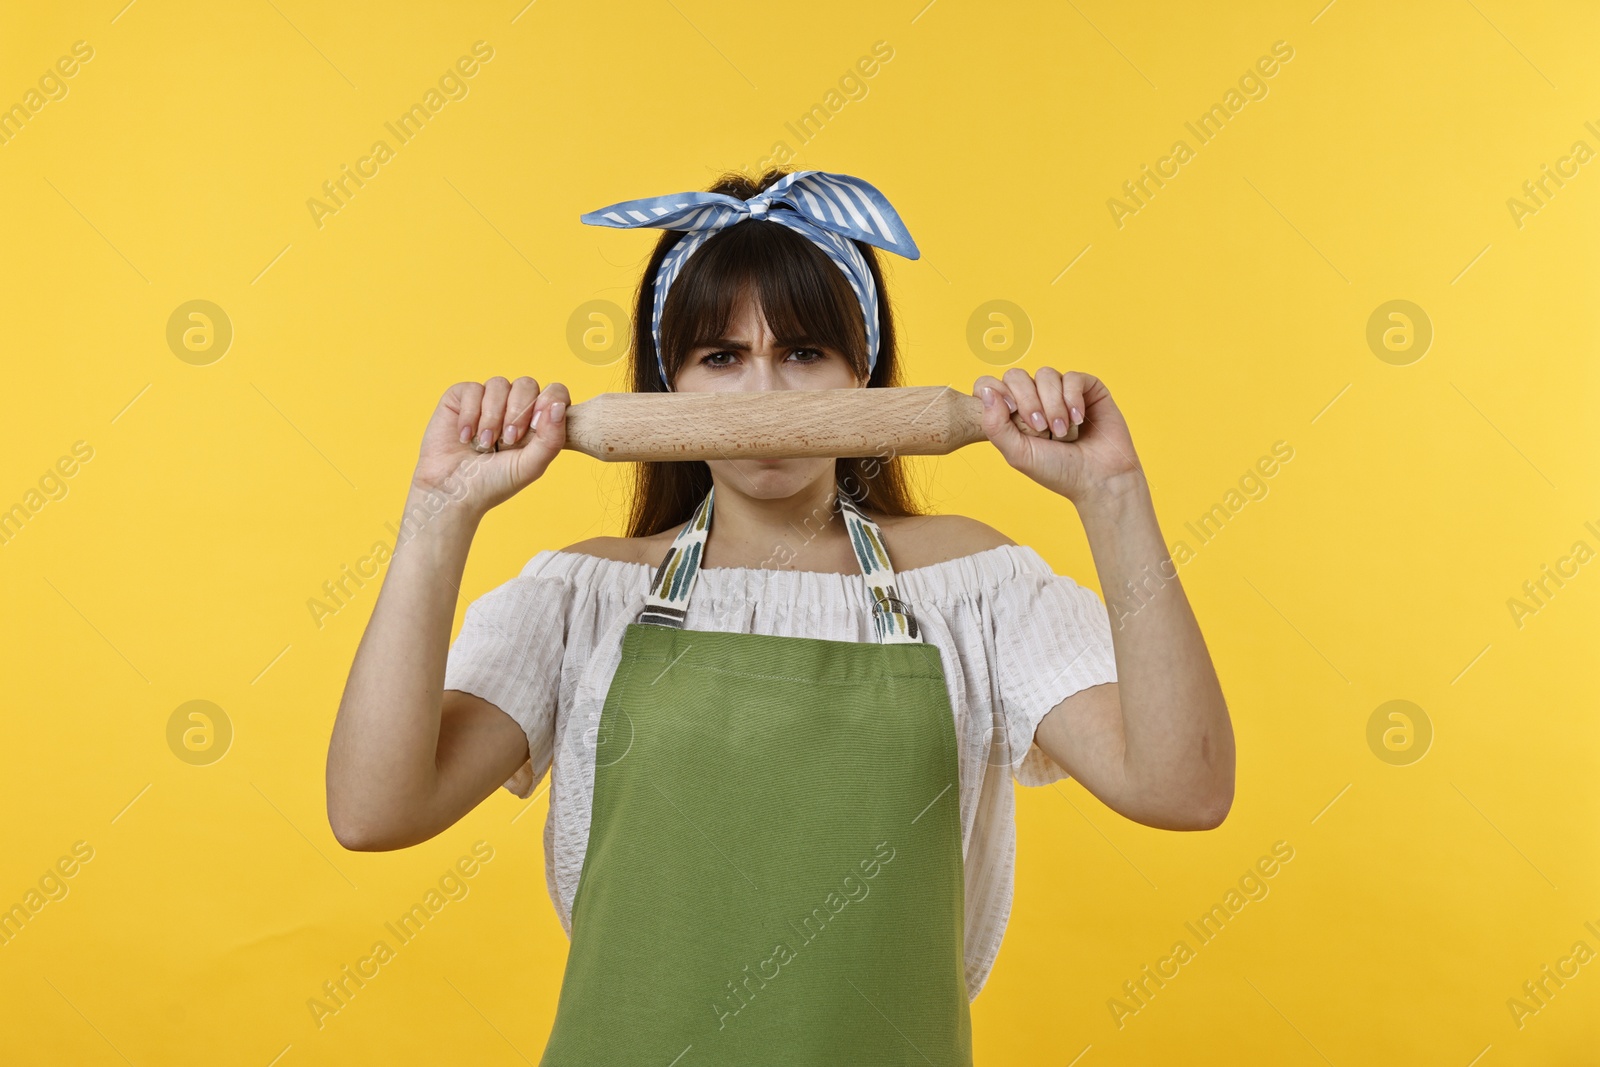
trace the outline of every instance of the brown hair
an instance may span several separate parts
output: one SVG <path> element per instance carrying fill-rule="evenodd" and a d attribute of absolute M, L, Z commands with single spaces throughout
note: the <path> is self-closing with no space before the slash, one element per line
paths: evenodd
<path fill-rule="evenodd" d="M 867 349 L 861 306 L 843 272 L 809 239 L 778 223 L 757 219 L 729 226 L 710 237 L 690 257 L 669 291 L 661 322 L 663 359 L 670 382 L 697 341 L 722 335 L 743 295 L 753 292 L 774 335 L 784 343 L 803 336 L 846 354 L 859 380 L 867 376 Z M 647 537 L 687 521 L 714 483 L 704 460 L 636 463 L 627 537 Z M 891 455 L 835 459 L 835 482 L 860 507 L 886 515 L 923 514 L 911 491 L 901 457 Z M 664 230 L 641 278 L 634 306 L 630 370 L 632 392 L 666 392 L 650 328 L 656 270 L 683 233 Z M 901 384 L 895 330 L 888 296 L 874 248 L 857 241 L 878 291 L 880 350 L 867 387 L 894 387 Z M 755 180 L 735 171 L 726 174 L 707 190 L 747 200 L 789 173 L 774 167 Z"/>

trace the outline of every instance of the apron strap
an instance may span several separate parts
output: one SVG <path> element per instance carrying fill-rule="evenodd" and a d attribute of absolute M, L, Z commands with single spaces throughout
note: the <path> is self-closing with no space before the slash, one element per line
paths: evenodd
<path fill-rule="evenodd" d="M 836 496 L 861 572 L 873 601 L 873 622 L 879 643 L 923 643 L 919 626 L 909 606 L 898 597 L 894 582 L 894 572 L 879 529 L 840 488 Z M 699 566 L 710 528 L 714 493 L 713 487 L 677 536 L 654 575 L 645 605 L 636 622 L 683 629 L 689 598 L 699 572 Z"/>

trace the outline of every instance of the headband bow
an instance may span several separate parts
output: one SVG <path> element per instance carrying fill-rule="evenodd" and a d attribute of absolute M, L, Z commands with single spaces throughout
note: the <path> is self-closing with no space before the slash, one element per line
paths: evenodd
<path fill-rule="evenodd" d="M 617 228 L 659 228 L 686 232 L 664 257 L 655 276 L 651 331 L 662 381 L 668 382 L 660 342 L 660 321 L 668 292 L 690 256 L 717 231 L 753 218 L 779 223 L 814 242 L 846 276 L 861 305 L 866 329 L 869 376 L 876 363 L 879 345 L 878 294 L 866 261 L 853 241 L 860 241 L 914 260 L 921 255 L 896 210 L 874 186 L 853 176 L 819 171 L 799 171 L 784 176 L 767 189 L 747 200 L 723 194 L 695 191 L 620 202 L 579 216 L 582 223 Z"/>

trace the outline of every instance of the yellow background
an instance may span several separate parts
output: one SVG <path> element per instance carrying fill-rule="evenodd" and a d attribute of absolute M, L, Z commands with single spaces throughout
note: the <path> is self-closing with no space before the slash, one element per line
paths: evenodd
<path fill-rule="evenodd" d="M 13 5 L 0 38 L 0 105 L 17 101 L 79 39 L 95 54 L 0 152 L 6 385 L 0 429 L 0 507 L 10 508 L 80 439 L 95 453 L 0 551 L 7 685 L 0 904 L 18 901 L 79 840 L 94 854 L 0 954 L 0 1062 L 102 1064 L 536 1063 L 551 1022 L 566 945 L 546 893 L 541 835 L 548 797 L 521 803 L 502 791 L 438 839 L 398 854 L 347 854 L 326 825 L 323 771 L 328 731 L 377 583 L 318 629 L 305 604 L 396 521 L 423 424 L 451 382 L 527 372 L 586 396 L 620 387 L 620 363 L 592 366 L 567 347 L 568 316 L 593 298 L 626 304 L 653 236 L 581 227 L 579 213 L 625 198 L 699 188 L 788 144 L 797 165 L 859 174 L 886 191 L 925 252 L 918 263 L 885 256 L 912 384 L 970 384 L 992 368 L 967 346 L 968 317 L 986 300 L 1014 301 L 1035 331 L 1021 362 L 1100 374 L 1128 416 L 1171 543 L 1281 440 L 1295 455 L 1182 571 L 1227 693 L 1239 743 L 1238 799 L 1224 826 L 1206 834 L 1163 833 L 1119 818 L 1073 783 L 1019 792 L 1018 892 L 1007 941 L 973 1015 L 979 1063 L 1568 1064 L 1600 1062 L 1600 963 L 1590 962 L 1520 1028 L 1506 1002 L 1600 927 L 1594 654 L 1600 563 L 1589 562 L 1519 628 L 1506 603 L 1581 540 L 1600 550 L 1594 433 L 1600 163 L 1590 162 L 1520 228 L 1506 202 L 1600 124 L 1593 7 L 1470 2 L 1200 5 L 730 4 L 332 5 L 280 0 L 219 5 Z M 534 551 L 621 529 L 621 473 L 575 454 L 482 525 L 457 608 L 508 579 Z M 981 444 L 925 465 L 934 509 L 983 518 L 1098 589 L 1076 513 Z M 480 839 L 495 857 L 346 1007 L 317 1027 L 306 1004 Z M 306 205 L 479 39 L 495 54 L 427 127 L 319 229 Z M 1107 204 L 1279 40 L 1295 50 L 1255 100 L 1120 229 Z M 1295 858 L 1140 1011 L 1117 1026 L 1107 1002 L 1173 943 L 1280 839 Z M 180 361 L 165 342 L 168 316 L 194 298 L 223 307 L 235 332 L 226 356 L 204 367 Z M 1395 298 L 1424 308 L 1435 337 L 1421 360 L 1392 366 L 1367 347 L 1368 316 Z M 1367 746 L 1368 717 L 1392 698 L 1422 707 L 1435 736 L 1421 761 L 1391 766 Z M 222 707 L 234 736 L 221 761 L 190 766 L 167 746 L 172 711 L 197 698 Z M 894 54 L 807 144 L 786 130 L 880 41 Z"/>

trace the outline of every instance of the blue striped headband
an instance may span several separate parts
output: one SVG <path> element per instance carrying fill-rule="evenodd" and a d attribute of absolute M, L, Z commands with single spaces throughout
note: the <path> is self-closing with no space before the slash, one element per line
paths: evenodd
<path fill-rule="evenodd" d="M 651 331 L 662 381 L 668 383 L 660 341 L 660 321 L 668 293 L 690 256 L 716 232 L 749 219 L 765 219 L 785 226 L 814 242 L 846 276 L 862 307 L 866 330 L 869 376 L 875 366 L 879 348 L 878 294 L 864 256 L 853 241 L 860 241 L 914 260 L 921 255 L 896 210 L 873 185 L 852 176 L 818 171 L 792 172 L 748 200 L 722 194 L 696 191 L 625 201 L 581 215 L 584 224 L 620 228 L 658 228 L 687 232 L 665 255 L 655 277 Z"/>

